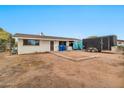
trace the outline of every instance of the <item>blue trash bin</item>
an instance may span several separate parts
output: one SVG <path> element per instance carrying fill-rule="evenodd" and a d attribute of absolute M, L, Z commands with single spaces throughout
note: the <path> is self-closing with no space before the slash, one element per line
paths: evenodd
<path fill-rule="evenodd" d="M 65 51 L 66 50 L 66 46 L 64 45 L 59 45 L 59 51 Z"/>

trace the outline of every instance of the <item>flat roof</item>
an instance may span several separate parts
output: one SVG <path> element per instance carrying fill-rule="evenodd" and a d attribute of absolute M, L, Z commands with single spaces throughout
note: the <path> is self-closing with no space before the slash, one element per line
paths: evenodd
<path fill-rule="evenodd" d="M 79 40 L 81 39 L 73 38 L 62 37 L 52 36 L 40 35 L 28 34 L 16 33 L 17 34 L 13 35 L 13 37 L 17 37 L 26 38 L 36 38 L 41 39 L 39 38 L 43 39 L 41 38 L 46 39 L 58 39 L 71 40 Z"/>
<path fill-rule="evenodd" d="M 84 38 L 87 39 L 94 39 L 99 38 L 112 37 L 118 37 L 115 35 L 104 35 L 106 36 L 102 36 L 90 37 Z"/>

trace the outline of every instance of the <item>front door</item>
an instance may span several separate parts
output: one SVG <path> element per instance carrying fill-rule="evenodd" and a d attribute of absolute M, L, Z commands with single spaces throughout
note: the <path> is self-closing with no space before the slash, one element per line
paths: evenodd
<path fill-rule="evenodd" d="M 54 41 L 50 41 L 50 51 L 54 51 Z"/>

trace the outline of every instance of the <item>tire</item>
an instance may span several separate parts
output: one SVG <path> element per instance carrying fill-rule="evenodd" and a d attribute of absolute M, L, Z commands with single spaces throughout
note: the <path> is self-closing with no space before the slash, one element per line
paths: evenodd
<path fill-rule="evenodd" d="M 98 52 L 101 52 L 101 50 L 98 50 Z"/>

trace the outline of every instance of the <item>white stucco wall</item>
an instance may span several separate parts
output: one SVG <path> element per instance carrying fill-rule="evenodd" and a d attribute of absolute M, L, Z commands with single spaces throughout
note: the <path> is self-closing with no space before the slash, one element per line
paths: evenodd
<path fill-rule="evenodd" d="M 39 46 L 38 46 L 24 45 L 23 47 L 23 41 L 21 38 L 18 43 L 18 54 L 23 54 L 30 53 L 41 52 L 45 52 L 50 51 L 50 41 L 41 41 L 40 39 L 40 43 Z"/>
<path fill-rule="evenodd" d="M 54 51 L 58 51 L 59 50 L 58 45 L 59 47 L 59 41 L 54 41 Z"/>
<path fill-rule="evenodd" d="M 117 41 L 117 45 L 120 45 L 124 46 L 124 42 L 120 41 Z"/>
<path fill-rule="evenodd" d="M 66 46 L 69 47 L 69 41 L 66 41 Z"/>

